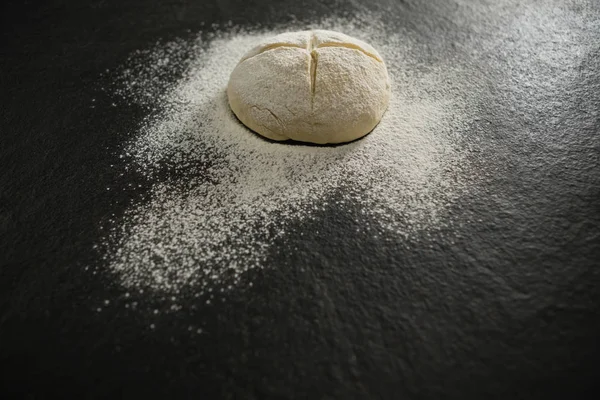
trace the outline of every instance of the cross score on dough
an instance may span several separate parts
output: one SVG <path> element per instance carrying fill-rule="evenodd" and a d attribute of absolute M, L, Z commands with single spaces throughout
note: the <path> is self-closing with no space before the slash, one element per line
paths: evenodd
<path fill-rule="evenodd" d="M 232 73 L 227 92 L 231 108 L 240 121 L 259 134 L 274 140 L 295 140 L 317 143 L 341 143 L 350 141 L 366 135 L 376 126 L 388 105 L 390 88 L 387 73 L 384 62 L 376 50 L 366 43 L 337 32 L 317 30 L 287 33 L 271 38 L 252 49 L 242 58 Z"/>

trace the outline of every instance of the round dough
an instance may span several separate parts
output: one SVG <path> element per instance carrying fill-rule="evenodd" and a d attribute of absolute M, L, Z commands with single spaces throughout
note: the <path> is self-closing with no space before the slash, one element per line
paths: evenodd
<path fill-rule="evenodd" d="M 390 85 L 386 67 L 379 53 L 366 43 L 338 32 L 316 30 L 286 33 L 268 39 L 251 50 L 242 58 L 231 74 L 227 90 L 230 107 L 242 123 L 259 134 L 273 140 L 280 141 L 289 139 L 320 144 L 349 142 L 367 134 L 378 124 L 388 105 L 390 94 Z"/>

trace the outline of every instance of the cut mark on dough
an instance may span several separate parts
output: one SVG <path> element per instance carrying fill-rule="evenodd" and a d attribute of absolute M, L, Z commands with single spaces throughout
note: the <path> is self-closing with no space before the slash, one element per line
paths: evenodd
<path fill-rule="evenodd" d="M 309 42 L 308 40 L 308 45 L 307 50 L 309 53 L 311 52 L 318 47 L 318 45 L 316 33 L 311 31 L 311 36 Z"/>
<path fill-rule="evenodd" d="M 294 48 L 305 49 L 308 54 L 308 67 L 310 80 L 311 102 L 311 111 L 314 107 L 314 100 L 316 88 L 316 79 L 318 60 L 318 48 L 333 47 L 345 48 L 358 51 L 380 63 L 384 62 L 377 54 L 372 53 L 353 43 L 337 42 L 324 42 L 319 44 L 317 36 L 315 32 L 311 30 L 309 39 L 307 42 L 306 47 L 293 43 L 279 42 L 267 45 L 257 51 L 256 53 L 241 59 L 238 64 L 255 57 L 263 53 L 280 48 Z M 277 116 L 267 109 L 267 110 L 279 123 L 281 126 L 281 122 Z"/>
<path fill-rule="evenodd" d="M 303 46 L 294 44 L 292 43 L 287 43 L 282 42 L 278 43 L 274 43 L 266 46 L 262 48 L 256 53 L 244 58 L 242 58 L 238 64 L 255 57 L 265 52 L 279 48 L 304 48 Z"/>
<path fill-rule="evenodd" d="M 311 60 L 311 72 L 310 70 L 311 76 L 311 92 L 313 97 L 316 89 L 316 78 L 317 68 L 318 58 L 318 54 L 316 50 L 312 50 L 310 54 Z"/>
<path fill-rule="evenodd" d="M 316 49 L 317 47 L 317 38 L 315 33 L 311 31 L 311 37 L 308 43 L 307 50 L 309 54 L 309 70 L 311 93 L 311 103 L 314 98 L 314 95 L 316 87 L 316 74 L 317 70 L 318 54 Z"/>
<path fill-rule="evenodd" d="M 380 57 L 373 53 L 367 51 L 362 48 L 361 47 L 351 43 L 333 42 L 329 42 L 325 43 L 321 43 L 318 47 L 322 48 L 323 47 L 339 47 L 351 49 L 361 52 L 367 56 L 374 59 L 379 62 L 383 62 L 383 61 Z"/>

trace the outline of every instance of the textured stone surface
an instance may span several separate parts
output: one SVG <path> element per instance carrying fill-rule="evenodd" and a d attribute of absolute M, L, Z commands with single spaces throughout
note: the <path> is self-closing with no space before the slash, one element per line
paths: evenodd
<path fill-rule="evenodd" d="M 100 88 L 111 82 L 109 70 L 121 65 L 132 51 L 149 47 L 158 40 L 172 40 L 229 20 L 242 25 L 285 23 L 293 16 L 307 22 L 329 15 L 350 14 L 359 7 L 355 3 L 296 1 L 193 1 L 104 1 L 6 5 L 2 14 L 2 120 L 0 158 L 0 356 L 5 369 L 0 385 L 3 392 L 96 397 L 205 398 L 503 398 L 580 398 L 597 383 L 600 318 L 600 206 L 600 51 L 599 6 L 597 1 L 369 1 L 364 7 L 384 13 L 384 22 L 413 37 L 423 60 L 432 64 L 469 59 L 481 94 L 480 116 L 462 137 L 478 183 L 446 216 L 452 227 L 406 239 L 387 234 L 376 238 L 355 232 L 362 222 L 359 211 L 351 208 L 326 208 L 314 222 L 298 225 L 278 244 L 270 262 L 280 268 L 263 271 L 252 288 L 234 295 L 226 303 L 207 307 L 195 303 L 196 312 L 169 315 L 151 332 L 143 315 L 117 305 L 123 295 L 108 274 L 85 271 L 84 266 L 102 263 L 92 247 L 102 235 L 101 227 L 111 216 L 117 220 L 127 205 L 143 198 L 148 184 L 133 173 L 119 175 L 127 161 L 114 156 L 129 132 L 139 124 L 148 111 L 116 103 Z M 192 324 L 205 327 L 201 335 L 189 335 Z M 107 299 L 113 306 L 94 312 Z M 106 186 L 139 189 L 106 191 Z"/>

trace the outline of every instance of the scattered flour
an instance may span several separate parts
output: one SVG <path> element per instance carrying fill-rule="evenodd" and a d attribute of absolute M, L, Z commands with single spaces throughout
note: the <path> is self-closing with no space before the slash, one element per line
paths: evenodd
<path fill-rule="evenodd" d="M 441 223 L 441 216 L 463 188 L 463 160 L 457 139 L 469 121 L 469 105 L 463 84 L 469 76 L 457 66 L 421 64 L 409 38 L 372 23 L 339 20 L 321 22 L 316 28 L 336 30 L 369 42 L 380 51 L 388 66 L 392 87 L 390 105 L 381 122 L 371 134 L 353 143 L 334 147 L 307 146 L 268 142 L 240 124 L 229 109 L 225 92 L 230 73 L 243 55 L 258 42 L 282 31 L 300 29 L 295 26 L 275 31 L 229 31 L 216 34 L 210 39 L 180 40 L 137 55 L 121 77 L 124 84 L 119 93 L 127 100 L 156 109 L 133 136 L 124 151 L 133 161 L 133 165 L 153 183 L 150 199 L 133 206 L 121 221 L 116 221 L 107 240 L 106 262 L 126 289 L 150 292 L 160 297 L 176 300 L 186 291 L 210 299 L 248 280 L 247 271 L 266 266 L 266 254 L 275 240 L 289 233 L 291 224 L 314 216 L 314 212 L 333 203 L 342 208 L 347 204 L 360 207 L 368 220 L 400 240 Z M 164 74 L 174 65 L 179 67 L 180 79 L 170 84 Z"/>

